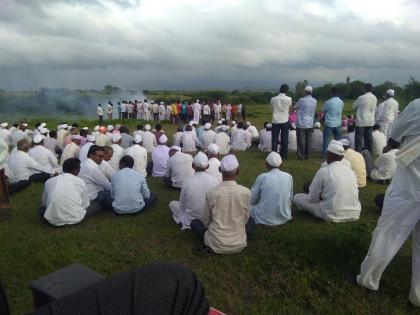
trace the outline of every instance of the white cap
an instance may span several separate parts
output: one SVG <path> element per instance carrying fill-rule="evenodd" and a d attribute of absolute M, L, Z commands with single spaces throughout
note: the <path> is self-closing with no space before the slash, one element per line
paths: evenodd
<path fill-rule="evenodd" d="M 95 142 L 95 136 L 93 135 L 87 135 L 87 141 L 90 142 Z"/>
<path fill-rule="evenodd" d="M 94 131 L 99 131 L 99 125 L 98 125 L 94 127 Z"/>
<path fill-rule="evenodd" d="M 267 156 L 266 161 L 269 165 L 275 167 L 279 167 L 281 165 L 282 161 L 282 159 L 280 155 L 276 152 L 272 152 Z"/>
<path fill-rule="evenodd" d="M 42 134 L 45 134 L 49 132 L 50 131 L 46 128 L 42 128 L 38 131 Z"/>
<path fill-rule="evenodd" d="M 142 138 L 141 135 L 137 134 L 136 134 L 134 138 L 134 143 L 138 143 L 142 142 Z"/>
<path fill-rule="evenodd" d="M 211 124 L 210 123 L 206 123 L 204 126 L 205 129 L 208 130 L 211 128 Z"/>
<path fill-rule="evenodd" d="M 217 145 L 213 143 L 210 143 L 207 148 L 207 152 L 214 154 L 218 154 L 219 153 L 219 149 Z"/>
<path fill-rule="evenodd" d="M 266 128 L 270 128 L 268 129 L 272 128 L 272 124 L 268 124 L 267 123 Z"/>
<path fill-rule="evenodd" d="M 150 131 L 151 127 L 150 124 L 146 124 L 144 127 L 144 128 L 146 131 Z"/>
<path fill-rule="evenodd" d="M 220 129 L 223 131 L 227 131 L 228 127 L 225 125 L 221 125 Z"/>
<path fill-rule="evenodd" d="M 36 134 L 33 138 L 33 142 L 38 144 L 39 143 L 43 140 L 44 137 L 40 134 Z"/>
<path fill-rule="evenodd" d="M 245 123 L 248 125 L 249 127 L 251 124 L 249 121 Z"/>
<path fill-rule="evenodd" d="M 193 126 L 192 125 L 196 123 L 194 121 L 190 121 L 189 124 L 189 125 Z"/>
<path fill-rule="evenodd" d="M 82 140 L 82 136 L 78 135 L 72 135 L 72 140 L 80 140 L 78 141 Z"/>
<path fill-rule="evenodd" d="M 234 127 L 236 124 L 237 124 L 235 120 L 232 120 L 231 123 Z"/>
<path fill-rule="evenodd" d="M 329 145 L 327 149 L 327 151 L 333 153 L 337 155 L 343 156 L 345 152 L 344 147 L 343 149 L 343 145 L 340 141 L 334 140 L 332 140 Z"/>
<path fill-rule="evenodd" d="M 222 125 L 222 120 L 219 120 L 218 123 L 218 125 Z M 232 121 L 232 123 L 233 123 L 233 122 Z"/>
<path fill-rule="evenodd" d="M 171 146 L 170 150 L 171 149 L 175 149 L 173 150 L 181 151 L 182 150 L 181 147 L 175 145 Z"/>
<path fill-rule="evenodd" d="M 321 127 L 321 123 L 319 122 L 315 122 L 314 124 L 314 128 L 320 128 Z"/>
<path fill-rule="evenodd" d="M 220 168 L 221 168 L 223 172 L 231 172 L 235 170 L 239 167 L 239 163 L 237 158 L 233 154 L 229 154 L 224 157 L 220 163 Z"/>
<path fill-rule="evenodd" d="M 21 123 L 21 126 L 27 127 L 29 125 L 26 123 Z"/>
<path fill-rule="evenodd" d="M 340 139 L 339 141 L 341 142 L 343 146 L 350 146 L 350 141 L 346 139 Z"/>
<path fill-rule="evenodd" d="M 196 167 L 201 168 L 207 168 L 209 163 L 208 158 L 204 153 L 200 151 L 194 158 L 193 161 L 193 163 Z"/>
<path fill-rule="evenodd" d="M 162 134 L 159 138 L 159 143 L 164 144 L 168 141 L 168 139 L 166 135 L 164 134 Z"/>
<path fill-rule="evenodd" d="M 64 124 L 62 125 L 61 126 L 62 129 L 67 129 L 68 127 L 68 125 L 66 124 Z"/>
<path fill-rule="evenodd" d="M 395 95 L 395 91 L 393 89 L 389 89 L 385 92 L 390 96 L 393 97 Z"/>
<path fill-rule="evenodd" d="M 306 85 L 304 89 L 305 91 L 306 92 L 312 93 L 313 89 L 311 86 L 307 85 L 307 87 Z"/>
<path fill-rule="evenodd" d="M 109 125 L 108 124 L 107 129 L 109 132 L 113 130 L 113 125 Z"/>
<path fill-rule="evenodd" d="M 81 128 L 84 130 L 88 130 L 89 128 L 85 126 L 86 127 Z"/>
<path fill-rule="evenodd" d="M 160 102 L 160 105 L 164 105 L 164 102 Z"/>
<path fill-rule="evenodd" d="M 112 140 L 114 143 L 119 141 L 121 138 L 121 134 L 119 133 L 114 133 L 112 139 Z"/>
<path fill-rule="evenodd" d="M 8 123 L 6 122 L 2 123 L 0 125 L 1 128 L 4 128 L 8 127 Z"/>

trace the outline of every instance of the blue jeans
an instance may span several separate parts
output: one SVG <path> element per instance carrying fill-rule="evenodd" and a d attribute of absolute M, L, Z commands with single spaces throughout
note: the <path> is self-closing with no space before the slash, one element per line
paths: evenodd
<path fill-rule="evenodd" d="M 335 127 L 329 127 L 325 125 L 324 124 L 323 135 L 323 147 L 322 156 L 324 159 L 326 155 L 326 151 L 330 141 L 330 134 L 332 133 L 334 137 L 335 140 L 339 140 L 341 139 L 341 135 L 340 130 L 341 130 L 341 126 Z"/>

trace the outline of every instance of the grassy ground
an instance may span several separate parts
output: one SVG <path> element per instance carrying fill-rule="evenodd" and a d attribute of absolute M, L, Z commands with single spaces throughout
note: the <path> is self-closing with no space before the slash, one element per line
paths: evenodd
<path fill-rule="evenodd" d="M 157 260 L 178 261 L 191 267 L 205 286 L 207 295 L 213 306 L 230 314 L 415 314 L 418 310 L 408 305 L 407 298 L 409 290 L 411 269 L 411 244 L 407 243 L 387 269 L 378 292 L 370 293 L 344 281 L 345 272 L 357 272 L 370 243 L 371 234 L 379 215 L 373 201 L 375 194 L 385 191 L 386 187 L 371 183 L 360 191 L 362 214 L 359 222 L 340 224 L 327 223 L 293 209 L 293 221 L 279 227 L 258 226 L 255 236 L 243 252 L 236 255 L 217 255 L 205 258 L 193 251 L 198 242 L 190 231 L 182 231 L 172 222 L 167 203 L 178 198 L 178 192 L 166 189 L 160 180 L 148 178 L 149 187 L 159 195 L 158 201 L 148 212 L 141 215 L 128 217 L 117 217 L 110 213 L 104 214 L 77 226 L 56 228 L 43 225 L 37 216 L 36 211 L 43 189 L 41 184 L 33 185 L 25 191 L 12 196 L 13 220 L 0 224 L 0 277 L 6 288 L 13 314 L 21 314 L 32 309 L 31 293 L 27 286 L 31 281 L 74 262 L 79 262 L 107 276 Z M 248 187 L 252 185 L 257 175 L 264 171 L 264 154 L 254 149 L 249 152 L 237 154 L 241 165 L 239 183 Z M 295 192 L 301 192 L 302 183 L 312 179 L 319 166 L 319 157 L 304 162 L 296 161 L 295 154 L 290 154 L 290 159 L 284 163 L 283 169 L 293 175 Z M 250 119 L 260 126 L 264 120 L 270 120 L 269 108 L 265 107 L 249 107 Z M 94 126 L 94 121 L 80 121 L 81 126 Z M 168 135 L 173 133 L 175 126 L 165 125 Z M 59 120 L 48 120 L 49 126 L 55 126 Z M 136 122 L 129 122 L 128 126 L 132 129 Z"/>

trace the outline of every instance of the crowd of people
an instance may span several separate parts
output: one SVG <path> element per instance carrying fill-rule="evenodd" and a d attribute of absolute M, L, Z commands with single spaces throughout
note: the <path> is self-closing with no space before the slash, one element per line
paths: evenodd
<path fill-rule="evenodd" d="M 174 200 L 167 204 L 173 219 L 182 230 L 191 229 L 202 242 L 200 251 L 206 254 L 229 254 L 241 252 L 250 240 L 257 224 L 273 226 L 285 224 L 292 219 L 292 203 L 300 211 L 306 211 L 320 219 L 336 223 L 359 220 L 362 207 L 359 198 L 359 190 L 369 184 L 367 179 L 389 186 L 384 196 L 376 196 L 375 201 L 382 210 L 369 251 L 361 266 L 361 271 L 355 280 L 358 284 L 372 290 L 377 290 L 382 273 L 412 231 L 414 231 L 412 288 L 409 297 L 412 304 L 420 306 L 420 99 L 413 101 L 400 113 L 394 90 L 388 90 L 379 106 L 370 84 L 365 84 L 363 94 L 352 103 L 355 116 L 343 116 L 343 103 L 335 88 L 331 88 L 331 98 L 324 103 L 320 112 L 316 112 L 317 103 L 310 86 L 305 86 L 305 95 L 294 103 L 288 95 L 288 85 L 282 84 L 278 95 L 271 99 L 272 122 L 266 122 L 260 131 L 250 122 L 234 120 L 244 115 L 244 107 L 224 111 L 220 101 L 212 105 L 193 103 L 189 112 L 188 104 L 158 105 L 152 102 L 121 102 L 121 117 L 129 118 L 135 111 L 140 119 L 149 120 L 151 112 L 156 123 L 153 129 L 149 123 L 139 125 L 131 134 L 126 126 L 98 124 L 93 130 L 63 123 L 54 130 L 48 130 L 45 123 L 38 123 L 32 131 L 25 122 L 9 128 L 7 123 L 2 123 L 0 133 L 2 184 L 4 194 L 18 192 L 34 182 L 46 182 L 39 214 L 49 224 L 56 226 L 78 223 L 103 211 L 113 211 L 118 215 L 142 213 L 160 197 L 148 189 L 147 176 L 160 177 L 167 188 L 180 190 L 179 200 Z M 318 151 L 323 161 L 313 180 L 302 187 L 303 193 L 293 194 L 293 175 L 281 170 L 291 151 L 295 151 L 299 160 L 309 159 L 314 151 Z M 246 165 L 240 165 L 235 152 L 248 150 L 253 146 L 268 154 L 264 162 L 267 171 L 257 177 L 250 190 L 235 181 L 240 169 L 246 169 Z M 179 125 L 175 134 L 169 136 L 158 121 L 168 118 Z M 165 107 L 165 111 L 154 111 L 155 105 Z M 133 105 L 133 110 L 123 109 L 123 104 Z M 103 114 L 98 107 L 99 121 L 103 122 Z M 9 157 L 9 145 L 13 148 Z"/>

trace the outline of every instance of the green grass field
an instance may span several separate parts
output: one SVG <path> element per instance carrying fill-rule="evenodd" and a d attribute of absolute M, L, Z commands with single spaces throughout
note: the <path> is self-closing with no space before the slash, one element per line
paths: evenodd
<path fill-rule="evenodd" d="M 411 266 L 411 242 L 406 244 L 386 270 L 378 292 L 369 292 L 346 282 L 343 275 L 347 272 L 357 272 L 370 244 L 371 234 L 379 215 L 373 201 L 374 195 L 385 191 L 386 186 L 370 183 L 360 191 L 362 206 L 361 219 L 357 222 L 341 224 L 327 223 L 293 209 L 293 220 L 284 226 L 274 227 L 258 226 L 253 239 L 242 253 L 235 255 L 214 255 L 206 258 L 193 250 L 199 243 L 191 231 L 181 231 L 169 215 L 168 202 L 179 198 L 179 193 L 166 188 L 159 179 L 147 178 L 150 189 L 158 194 L 159 198 L 156 204 L 144 214 L 127 217 L 118 217 L 108 212 L 77 226 L 54 228 L 42 224 L 36 213 L 43 189 L 42 185 L 36 184 L 12 197 L 13 219 L 0 224 L 0 278 L 5 286 L 13 314 L 22 314 L 32 309 L 32 299 L 28 284 L 33 280 L 75 262 L 79 262 L 107 276 L 157 260 L 178 261 L 192 268 L 204 285 L 211 305 L 229 314 L 417 314 L 419 310 L 409 305 L 407 298 L 410 284 Z M 241 164 L 238 182 L 250 188 L 257 175 L 264 171 L 265 154 L 253 149 L 248 152 L 236 154 Z M 281 168 L 293 175 L 295 193 L 300 192 L 303 183 L 312 179 L 320 164 L 319 156 L 304 162 L 298 161 L 293 153 Z M 271 119 L 269 108 L 261 106 L 248 106 L 249 119 L 261 128 L 263 121 Z M 172 125 L 165 125 L 164 128 L 171 136 L 176 127 Z M 95 121 L 79 121 L 81 126 L 95 126 Z M 48 119 L 49 127 L 56 126 L 60 119 Z M 136 121 L 125 124 L 133 130 Z"/>

